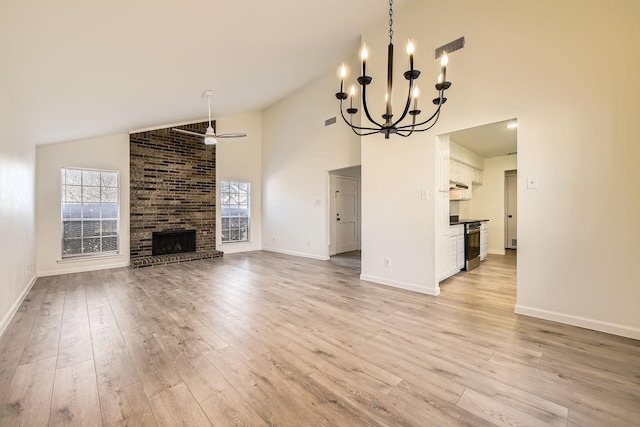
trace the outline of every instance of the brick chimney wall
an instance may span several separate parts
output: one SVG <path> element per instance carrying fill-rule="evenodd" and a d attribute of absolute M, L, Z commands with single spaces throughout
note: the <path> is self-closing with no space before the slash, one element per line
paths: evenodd
<path fill-rule="evenodd" d="M 205 146 L 202 138 L 178 133 L 168 128 L 130 134 L 130 255 L 132 261 L 138 258 L 152 256 L 152 232 L 157 231 L 183 230 L 196 229 L 196 252 L 215 250 L 216 193 L 215 146 Z M 179 128 L 196 132 L 205 133 L 207 122 L 184 125 Z"/>

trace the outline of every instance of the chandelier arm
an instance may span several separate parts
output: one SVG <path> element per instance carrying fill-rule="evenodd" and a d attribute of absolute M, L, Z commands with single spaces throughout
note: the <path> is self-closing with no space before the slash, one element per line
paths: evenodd
<path fill-rule="evenodd" d="M 363 109 L 368 120 L 373 124 L 374 124 L 380 128 L 384 128 L 382 127 L 384 126 L 374 120 L 373 119 L 370 114 L 367 106 L 366 99 L 366 86 L 368 85 L 362 85 L 362 103 Z"/>
<path fill-rule="evenodd" d="M 424 132 L 430 130 L 437 122 L 439 118 L 439 111 L 434 121 L 427 127 L 423 129 L 411 129 L 410 133 L 411 132 Z"/>
<path fill-rule="evenodd" d="M 353 132 L 357 135 L 360 136 L 367 136 L 372 135 L 378 133 L 380 132 L 376 130 L 369 132 L 358 133 L 355 129 L 355 128 L 352 127 Z"/>
<path fill-rule="evenodd" d="M 413 78 L 410 79 L 409 89 L 409 93 L 408 95 L 406 104 L 402 114 L 399 119 L 392 124 L 392 127 L 397 127 L 397 126 L 406 116 L 409 110 L 411 102 L 411 97 L 413 86 Z"/>
<path fill-rule="evenodd" d="M 397 129 L 401 129 L 399 130 L 406 129 L 411 127 L 415 127 L 424 125 L 428 123 L 432 120 L 438 115 L 439 115 L 442 104 L 439 104 L 437 109 L 433 114 L 433 115 L 424 121 L 416 124 L 406 125 L 397 127 Z M 442 100 L 442 96 L 441 94 L 441 98 Z"/>
<path fill-rule="evenodd" d="M 347 123 L 351 129 L 354 133 L 355 134 L 359 136 L 365 136 L 372 135 L 376 133 L 379 133 L 379 130 L 367 128 L 361 128 L 353 125 L 349 123 Z M 369 130 L 369 132 L 360 132 L 358 131 L 363 131 L 365 130 Z"/>
<path fill-rule="evenodd" d="M 416 117 L 414 114 L 412 117 L 412 126 L 411 128 L 406 135 L 401 132 L 404 132 L 408 130 L 404 129 L 400 129 L 396 131 L 397 134 L 403 137 L 407 137 L 411 135 L 413 133 L 415 124 Z"/>
<path fill-rule="evenodd" d="M 364 130 L 373 131 L 371 134 L 379 132 L 379 129 L 367 127 L 363 127 L 354 125 L 348 120 L 346 118 L 344 114 L 344 111 L 341 104 L 340 110 L 341 114 L 341 115 L 345 123 L 351 127 L 353 129 Z M 342 101 L 341 99 L 341 103 L 342 105 Z"/>

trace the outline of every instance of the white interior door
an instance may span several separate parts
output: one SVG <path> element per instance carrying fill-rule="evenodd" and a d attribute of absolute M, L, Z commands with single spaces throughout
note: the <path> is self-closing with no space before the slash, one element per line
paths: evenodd
<path fill-rule="evenodd" d="M 336 253 L 340 253 L 358 250 L 358 180 L 355 178 L 342 177 L 336 176 L 335 181 L 334 199 L 335 205 L 335 216 L 333 219 L 335 226 L 335 237 Z"/>
<path fill-rule="evenodd" d="M 507 171 L 505 174 L 505 217 L 505 249 L 517 249 L 517 171 Z"/>

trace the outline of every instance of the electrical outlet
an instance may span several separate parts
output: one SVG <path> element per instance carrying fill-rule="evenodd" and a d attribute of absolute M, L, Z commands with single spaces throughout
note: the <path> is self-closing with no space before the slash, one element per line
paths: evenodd
<path fill-rule="evenodd" d="M 272 239 L 273 244 L 274 243 L 276 243 L 276 239 L 274 236 Z"/>
<path fill-rule="evenodd" d="M 388 268 L 389 267 L 391 267 L 391 260 L 389 258 L 385 258 L 384 261 L 384 266 Z"/>
<path fill-rule="evenodd" d="M 424 200 L 428 200 L 429 198 L 429 190 L 427 190 L 423 189 L 422 191 L 421 189 L 421 199 Z"/>
<path fill-rule="evenodd" d="M 527 189 L 537 189 L 538 187 L 538 178 L 535 176 L 531 176 L 533 177 L 527 177 Z"/>
<path fill-rule="evenodd" d="M 309 247 L 311 246 L 311 242 L 309 240 L 307 243 L 308 248 Z"/>

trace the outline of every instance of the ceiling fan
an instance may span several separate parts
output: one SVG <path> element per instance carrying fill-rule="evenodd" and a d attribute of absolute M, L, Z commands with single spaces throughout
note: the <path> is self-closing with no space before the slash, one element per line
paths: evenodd
<path fill-rule="evenodd" d="M 218 138 L 235 138 L 246 137 L 246 133 L 236 133 L 216 134 L 216 131 L 212 125 L 211 116 L 211 97 L 213 94 L 213 90 L 207 90 L 203 92 L 203 96 L 206 96 L 208 99 L 209 126 L 204 134 L 176 128 L 171 129 L 176 132 L 194 136 L 203 137 L 205 145 L 215 145 Z"/>

